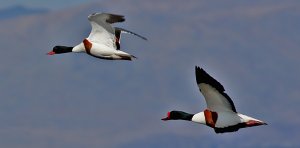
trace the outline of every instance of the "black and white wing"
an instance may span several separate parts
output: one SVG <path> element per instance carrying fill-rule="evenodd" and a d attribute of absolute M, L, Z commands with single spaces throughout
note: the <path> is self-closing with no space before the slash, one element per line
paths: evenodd
<path fill-rule="evenodd" d="M 148 39 L 138 34 L 128 30 L 122 28 L 116 27 L 115 26 L 115 30 L 116 44 L 117 50 L 120 50 L 120 46 L 121 36 L 122 33 L 126 33 L 134 35 L 142 39 L 146 40 Z"/>
<path fill-rule="evenodd" d="M 236 112 L 236 109 L 233 102 L 229 96 L 224 92 L 225 90 L 223 86 L 216 80 L 207 73 L 201 68 L 196 66 L 195 68 L 196 78 L 197 83 L 200 91 L 203 95 L 205 99 L 207 104 L 207 108 L 212 111 L 227 111 Z"/>
<path fill-rule="evenodd" d="M 115 28 L 110 25 L 117 22 L 121 22 L 125 21 L 125 20 L 124 16 L 120 15 L 104 13 L 94 13 L 88 16 L 88 20 L 90 21 L 92 28 L 91 32 L 88 38 L 91 41 L 99 44 L 103 44 L 107 46 L 116 48 L 115 41 Z"/>

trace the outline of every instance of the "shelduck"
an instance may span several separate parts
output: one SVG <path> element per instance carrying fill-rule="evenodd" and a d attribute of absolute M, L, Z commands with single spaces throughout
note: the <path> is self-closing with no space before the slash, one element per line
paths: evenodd
<path fill-rule="evenodd" d="M 48 55 L 60 54 L 64 53 L 73 52 L 77 53 L 82 52 L 97 58 L 111 60 L 131 60 L 136 57 L 132 55 L 120 50 L 120 41 L 122 33 L 128 33 L 139 37 L 145 40 L 147 40 L 146 38 L 133 32 L 126 30 L 122 28 L 112 27 L 111 24 L 125 21 L 124 16 L 115 14 L 103 13 L 94 13 L 90 15 L 89 14 L 88 19 L 91 23 L 92 29 L 88 37 L 84 39 L 81 43 L 73 47 L 61 46 L 55 46 L 52 51 L 49 52 Z"/>
<path fill-rule="evenodd" d="M 182 111 L 172 111 L 167 113 L 167 117 L 163 118 L 164 121 L 171 120 L 185 120 L 194 122 L 206 125 L 214 129 L 215 132 L 218 133 L 233 132 L 237 131 L 241 128 L 251 127 L 254 126 L 267 125 L 266 123 L 260 120 L 241 114 L 237 112 L 233 102 L 229 96 L 224 92 L 225 90 L 223 86 L 216 80 L 207 73 L 201 68 L 196 66 L 195 69 L 196 77 L 196 81 L 200 91 L 203 95 L 205 99 L 208 108 L 201 112 L 194 114 L 187 113 Z"/>

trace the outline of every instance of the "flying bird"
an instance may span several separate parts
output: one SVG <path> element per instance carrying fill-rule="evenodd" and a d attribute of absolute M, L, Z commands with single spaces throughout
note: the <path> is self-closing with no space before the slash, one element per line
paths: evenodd
<path fill-rule="evenodd" d="M 220 133 L 233 132 L 237 131 L 241 128 L 251 127 L 253 126 L 266 125 L 266 123 L 260 120 L 241 114 L 237 112 L 233 102 L 229 96 L 224 92 L 225 90 L 223 86 L 216 80 L 207 73 L 201 68 L 196 66 L 195 69 L 196 77 L 196 81 L 200 91 L 203 95 L 205 99 L 208 108 L 201 112 L 194 114 L 187 113 L 182 111 L 172 111 L 167 113 L 167 117 L 163 118 L 164 121 L 171 120 L 185 120 L 194 122 L 206 125 L 214 129 L 215 133 Z"/>
<path fill-rule="evenodd" d="M 88 20 L 90 21 L 92 28 L 90 33 L 88 37 L 84 39 L 81 43 L 73 47 L 61 46 L 55 46 L 52 51 L 49 52 L 48 55 L 60 54 L 64 53 L 73 52 L 78 53 L 82 52 L 97 58 L 111 60 L 131 60 L 136 57 L 130 54 L 120 50 L 120 42 L 122 33 L 128 33 L 139 37 L 145 40 L 147 40 L 146 38 L 133 32 L 126 30 L 122 28 L 114 27 L 111 24 L 119 22 L 124 22 L 125 20 L 124 16 L 115 14 L 103 13 L 94 13 L 88 16 Z"/>

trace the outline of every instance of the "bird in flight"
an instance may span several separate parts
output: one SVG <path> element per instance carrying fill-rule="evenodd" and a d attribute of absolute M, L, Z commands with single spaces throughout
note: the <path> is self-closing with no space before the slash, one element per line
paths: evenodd
<path fill-rule="evenodd" d="M 243 128 L 255 126 L 266 125 L 266 123 L 260 120 L 241 114 L 237 112 L 233 102 L 229 96 L 224 92 L 225 90 L 223 86 L 216 80 L 207 73 L 201 68 L 196 66 L 195 68 L 196 80 L 198 86 L 200 91 L 203 95 L 205 99 L 208 108 L 201 112 L 194 114 L 187 113 L 182 111 L 172 111 L 167 113 L 167 117 L 161 119 L 165 121 L 172 120 L 185 120 L 194 122 L 206 125 L 214 129 L 215 133 L 220 133 L 233 132 L 237 131 L 241 128 Z"/>
<path fill-rule="evenodd" d="M 88 37 L 84 39 L 81 43 L 73 47 L 61 46 L 55 46 L 52 51 L 49 52 L 48 55 L 52 55 L 72 52 L 77 53 L 87 53 L 87 54 L 97 58 L 111 60 L 131 60 L 136 57 L 130 54 L 120 50 L 120 41 L 122 33 L 128 33 L 139 37 L 145 40 L 147 40 L 146 38 L 133 32 L 126 30 L 122 28 L 114 27 L 110 24 L 126 21 L 125 20 L 124 16 L 115 14 L 103 13 L 94 13 L 88 16 L 88 20 L 90 21 L 92 28 L 90 33 Z"/>

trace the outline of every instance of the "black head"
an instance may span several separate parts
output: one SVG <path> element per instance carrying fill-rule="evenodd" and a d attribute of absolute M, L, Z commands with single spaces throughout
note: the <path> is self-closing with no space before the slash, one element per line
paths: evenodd
<path fill-rule="evenodd" d="M 70 52 L 72 52 L 73 47 L 59 46 L 55 46 L 52 51 L 51 50 L 48 54 L 47 52 L 48 55 L 60 54 Z"/>
<path fill-rule="evenodd" d="M 167 117 L 166 117 L 160 120 L 168 121 L 166 120 L 186 120 L 191 121 L 191 120 L 193 116 L 193 114 L 186 113 L 182 111 L 172 111 L 167 113 Z"/>

